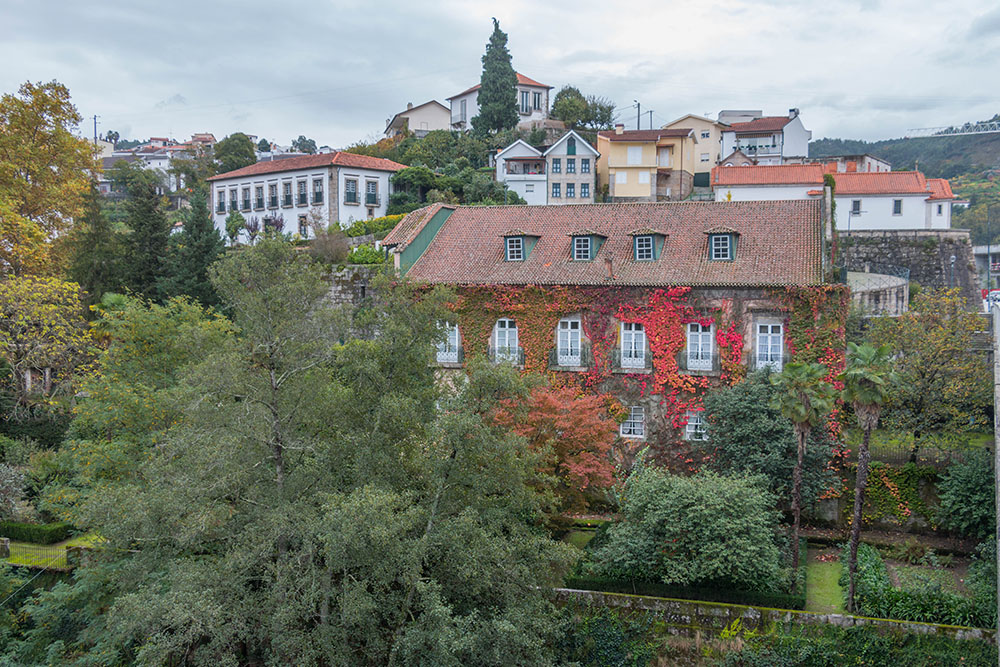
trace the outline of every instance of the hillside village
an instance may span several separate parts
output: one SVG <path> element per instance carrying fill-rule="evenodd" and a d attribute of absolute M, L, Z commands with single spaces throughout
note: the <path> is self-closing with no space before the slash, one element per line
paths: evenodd
<path fill-rule="evenodd" d="M 994 360 L 1000 316 L 1000 155 L 995 118 L 904 143 L 816 139 L 808 107 L 729 109 L 702 115 L 683 107 L 658 128 L 639 108 L 519 73 L 496 18 L 478 84 L 386 110 L 381 132 L 337 149 L 302 135 L 284 145 L 249 131 L 126 139 L 111 129 L 87 138 L 65 85 L 29 82 L 0 99 L 0 556 L 0 655 L 11 664 L 410 664 L 753 665 L 762 664 L 997 664 Z"/>

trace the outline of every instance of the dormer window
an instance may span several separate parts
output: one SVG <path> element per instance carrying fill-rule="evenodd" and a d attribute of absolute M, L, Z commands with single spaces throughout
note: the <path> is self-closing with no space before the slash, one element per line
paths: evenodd
<path fill-rule="evenodd" d="M 524 240 L 522 236 L 506 237 L 506 261 L 523 261 L 524 257 Z"/>
<path fill-rule="evenodd" d="M 654 259 L 654 240 L 653 235 L 638 235 L 634 237 L 634 252 L 636 261 L 650 261 Z"/>
<path fill-rule="evenodd" d="M 709 258 L 713 261 L 732 261 L 734 257 L 734 239 L 732 234 L 709 234 Z"/>
<path fill-rule="evenodd" d="M 592 239 L 588 236 L 578 236 L 573 238 L 573 259 L 579 261 L 587 261 L 592 259 Z"/>

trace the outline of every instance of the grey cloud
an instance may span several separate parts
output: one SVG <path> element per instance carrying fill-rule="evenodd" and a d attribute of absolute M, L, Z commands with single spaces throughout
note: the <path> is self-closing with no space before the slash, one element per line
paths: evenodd
<path fill-rule="evenodd" d="M 996 34 L 1000 34 L 1000 7 L 992 11 L 981 15 L 974 19 L 968 31 L 968 38 L 973 39 L 990 36 Z"/>

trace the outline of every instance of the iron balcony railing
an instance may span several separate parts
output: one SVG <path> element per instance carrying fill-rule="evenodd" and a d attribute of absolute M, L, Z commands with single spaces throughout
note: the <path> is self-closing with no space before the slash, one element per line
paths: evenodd
<path fill-rule="evenodd" d="M 255 199 L 255 209 L 263 209 L 264 207 L 264 197 L 260 197 Z"/>
<path fill-rule="evenodd" d="M 249 199 L 244 199 L 242 202 L 242 209 L 245 210 L 250 210 L 251 206 L 251 200 Z"/>
<path fill-rule="evenodd" d="M 312 201 L 313 204 L 318 204 L 323 202 L 323 192 L 314 191 Z"/>
<path fill-rule="evenodd" d="M 380 204 L 380 196 L 376 193 L 366 193 L 366 205 L 374 205 L 376 206 Z"/>
<path fill-rule="evenodd" d="M 230 211 L 237 211 L 238 209 L 238 203 L 234 200 L 230 202 Z"/>
<path fill-rule="evenodd" d="M 677 354 L 677 361 L 679 370 L 683 372 L 720 372 L 720 360 L 717 352 L 710 353 L 706 353 L 695 351 L 684 350 Z"/>
<path fill-rule="evenodd" d="M 278 206 L 278 201 L 279 201 L 277 196 L 271 196 L 269 199 L 269 208 L 277 208 Z"/>
<path fill-rule="evenodd" d="M 306 193 L 300 193 L 299 192 L 297 201 L 298 205 L 306 205 L 308 202 L 308 197 Z"/>
<path fill-rule="evenodd" d="M 488 349 L 488 356 L 491 362 L 496 363 L 507 363 L 518 366 L 524 366 L 524 353 L 523 348 L 519 346 L 515 347 L 501 347 L 499 348 L 490 346 Z"/>
<path fill-rule="evenodd" d="M 292 196 L 293 195 L 287 194 L 289 195 L 284 195 L 283 200 L 283 206 L 292 206 L 293 201 Z"/>
<path fill-rule="evenodd" d="M 612 352 L 612 364 L 614 369 L 625 371 L 646 371 L 652 368 L 650 351 L 647 349 L 643 350 L 625 349 L 623 354 L 622 348 L 614 348 Z"/>
<path fill-rule="evenodd" d="M 586 368 L 592 366 L 593 362 L 590 345 L 585 342 L 581 342 L 574 346 L 553 349 L 549 351 L 549 367 L 553 369 L 566 368 Z"/>
<path fill-rule="evenodd" d="M 219 201 L 217 204 L 217 213 L 224 213 L 226 209 L 224 201 Z"/>
<path fill-rule="evenodd" d="M 755 370 L 766 368 L 770 368 L 772 372 L 781 372 L 783 368 L 789 361 L 789 357 L 787 354 L 769 353 L 764 354 L 760 353 L 754 353 L 750 355 L 749 364 L 750 369 Z"/>
<path fill-rule="evenodd" d="M 346 191 L 345 194 L 345 203 L 354 204 L 358 204 L 358 197 L 356 191 Z"/>
<path fill-rule="evenodd" d="M 464 362 L 464 350 L 462 346 L 442 345 L 437 347 L 436 356 L 436 362 L 443 364 L 460 364 Z"/>

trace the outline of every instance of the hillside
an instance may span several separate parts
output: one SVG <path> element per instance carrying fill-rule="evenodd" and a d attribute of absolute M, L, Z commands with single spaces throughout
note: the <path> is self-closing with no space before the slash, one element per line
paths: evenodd
<path fill-rule="evenodd" d="M 980 172 L 993 168 L 1000 168 L 1000 133 L 989 134 L 890 139 L 873 142 L 858 140 L 824 138 L 810 143 L 809 154 L 813 157 L 850 154 L 868 153 L 890 161 L 895 169 L 913 169 L 919 164 L 919 169 L 928 176 L 950 178 L 970 172 Z"/>

